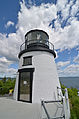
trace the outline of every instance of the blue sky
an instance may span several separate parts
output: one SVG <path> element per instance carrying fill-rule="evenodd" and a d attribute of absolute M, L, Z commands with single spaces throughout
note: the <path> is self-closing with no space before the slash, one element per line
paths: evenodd
<path fill-rule="evenodd" d="M 1 46 L 0 55 L 0 76 L 12 76 L 15 74 L 16 74 L 18 67 L 18 58 L 17 56 L 19 52 L 19 47 L 24 41 L 24 37 L 25 33 L 32 29 L 37 28 L 39 28 L 46 31 L 49 34 L 50 38 L 50 42 L 52 42 L 54 44 L 56 52 L 57 52 L 57 57 L 55 60 L 57 67 L 58 75 L 61 76 L 79 76 L 79 0 L 33 0 L 8 0 L 7 1 L 1 0 L 0 3 L 0 48 Z"/>
<path fill-rule="evenodd" d="M 15 22 L 15 26 L 17 24 L 17 15 L 20 8 L 19 3 L 19 1 L 17 0 L 11 0 L 13 1 L 9 0 L 5 1 L 6 0 L 0 0 L 0 32 L 2 33 L 6 33 L 15 32 L 16 30 L 14 25 L 14 27 L 9 27 L 11 28 L 7 29 L 4 27 L 7 22 L 7 21 L 11 21 Z"/>

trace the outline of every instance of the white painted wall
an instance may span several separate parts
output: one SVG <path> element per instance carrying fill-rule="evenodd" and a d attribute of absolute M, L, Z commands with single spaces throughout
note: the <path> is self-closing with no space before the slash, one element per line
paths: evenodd
<path fill-rule="evenodd" d="M 60 85 L 58 77 L 55 63 L 53 54 L 49 53 L 50 52 L 40 51 L 31 51 L 33 52 L 28 52 L 23 54 L 20 58 L 19 63 L 19 69 L 26 68 L 35 68 L 35 70 L 33 74 L 33 79 L 32 94 L 32 102 L 35 103 L 40 103 L 41 98 L 42 99 L 47 100 L 56 100 L 57 98 L 57 86 L 60 87 Z M 23 57 L 25 57 L 26 56 L 33 56 L 32 59 L 32 65 L 28 66 L 22 66 L 23 64 Z"/>
<path fill-rule="evenodd" d="M 13 97 L 16 101 L 18 98 L 18 88 L 19 76 L 19 71 L 16 76 L 16 82 L 14 91 L 13 96 Z"/>

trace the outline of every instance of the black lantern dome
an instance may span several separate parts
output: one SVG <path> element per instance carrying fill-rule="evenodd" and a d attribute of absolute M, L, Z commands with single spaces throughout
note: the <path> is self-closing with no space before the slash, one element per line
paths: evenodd
<path fill-rule="evenodd" d="M 53 44 L 49 42 L 49 36 L 45 31 L 36 29 L 34 30 L 32 30 L 26 33 L 25 38 L 25 42 L 20 46 L 20 50 L 19 57 L 19 59 L 21 55 L 26 52 L 31 51 L 46 51 L 51 52 L 54 56 L 55 58 L 56 56 L 56 55 L 54 51 L 54 45 Z"/>

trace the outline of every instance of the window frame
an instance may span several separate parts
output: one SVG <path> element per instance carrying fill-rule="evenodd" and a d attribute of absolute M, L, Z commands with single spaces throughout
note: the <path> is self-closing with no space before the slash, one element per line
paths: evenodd
<path fill-rule="evenodd" d="M 25 66 L 32 65 L 32 60 L 32 56 L 25 56 L 27 57 L 23 57 L 23 61 L 23 65 L 21 66 Z M 29 58 L 31 58 L 30 61 L 31 59 L 31 63 L 27 64 L 24 63 L 25 61 L 24 62 L 25 58 L 27 60 Z"/>

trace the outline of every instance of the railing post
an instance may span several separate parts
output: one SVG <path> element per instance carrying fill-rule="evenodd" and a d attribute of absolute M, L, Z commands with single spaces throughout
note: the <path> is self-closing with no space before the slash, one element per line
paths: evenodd
<path fill-rule="evenodd" d="M 53 52 L 54 50 L 54 44 L 53 46 Z"/>
<path fill-rule="evenodd" d="M 70 119 L 70 107 L 69 103 L 68 94 L 67 88 L 65 88 L 65 92 L 66 102 L 68 115 L 69 119 Z"/>
<path fill-rule="evenodd" d="M 27 41 L 25 39 L 25 49 L 27 49 Z"/>
<path fill-rule="evenodd" d="M 42 99 L 41 104 L 43 107 L 47 117 L 47 119 L 50 119 L 49 115 L 44 104 L 44 101 Z"/>
<path fill-rule="evenodd" d="M 65 119 L 69 119 L 67 117 L 67 112 L 66 103 L 65 96 L 63 96 L 63 107 L 64 111 Z"/>

